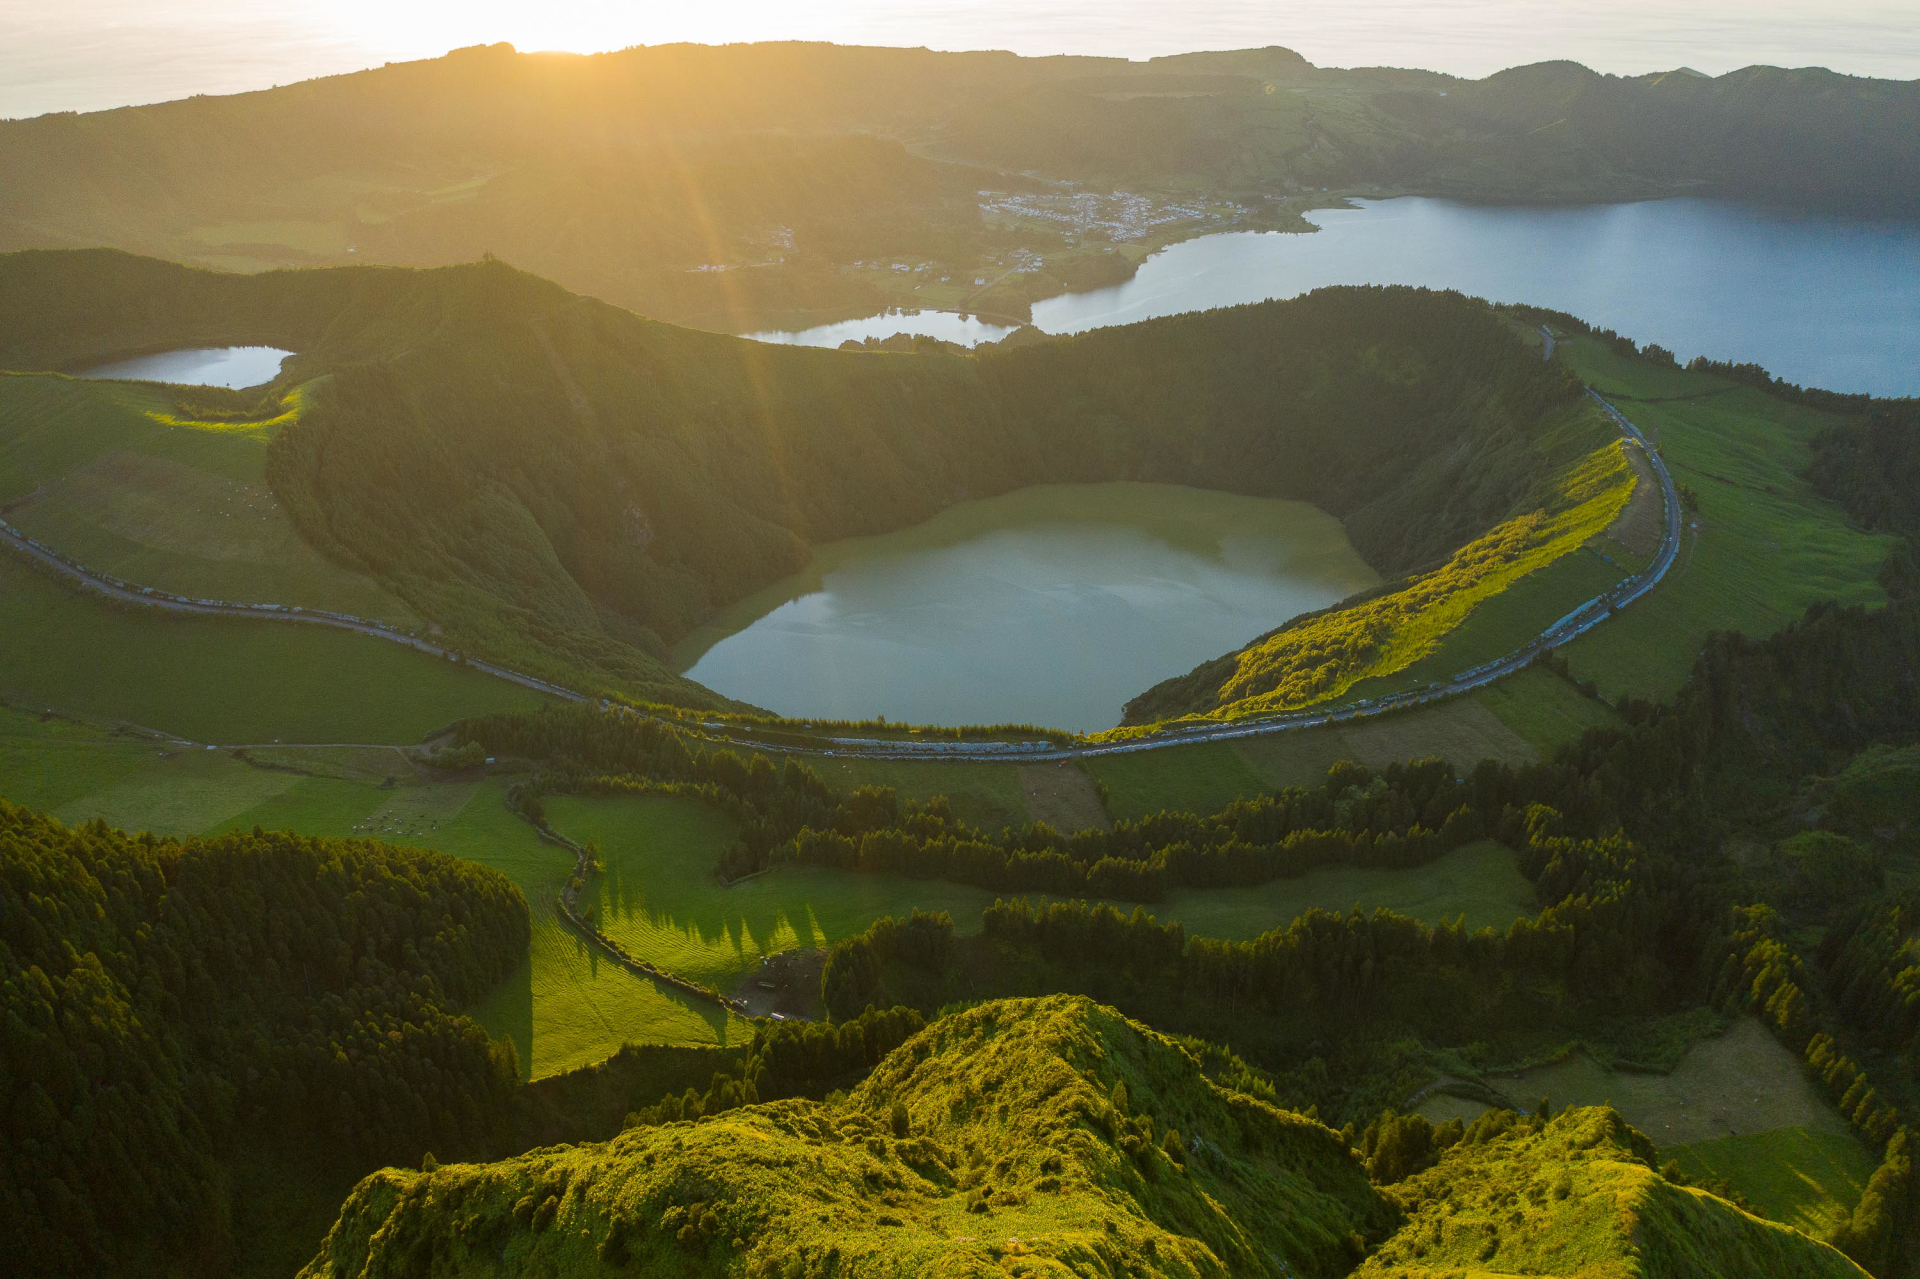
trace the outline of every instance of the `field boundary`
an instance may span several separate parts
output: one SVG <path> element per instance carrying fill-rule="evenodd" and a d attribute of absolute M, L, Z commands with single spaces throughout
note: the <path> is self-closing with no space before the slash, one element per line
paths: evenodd
<path fill-rule="evenodd" d="M 718 1005 L 731 1012 L 747 1015 L 745 1001 L 729 997 L 711 988 L 681 977 L 635 957 L 578 913 L 577 900 L 593 869 L 590 855 L 584 846 L 559 833 L 543 820 L 535 820 L 516 813 L 532 826 L 542 840 L 573 852 L 575 859 L 574 871 L 556 899 L 559 914 L 577 933 L 623 968 L 668 990 Z"/>

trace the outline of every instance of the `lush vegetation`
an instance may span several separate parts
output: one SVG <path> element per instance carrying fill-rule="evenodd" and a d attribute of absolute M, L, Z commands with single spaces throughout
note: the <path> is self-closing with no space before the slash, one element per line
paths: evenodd
<path fill-rule="evenodd" d="M 505 1163 L 384 1171 L 358 1186 L 308 1275 L 400 1274 L 408 1257 L 430 1255 L 467 1273 L 732 1273 L 810 1275 L 1049 1267 L 1135 1274 L 1341 1275 L 1376 1244 L 1370 1267 L 1434 1252 L 1436 1263 L 1502 1258 L 1504 1272 L 1532 1274 L 1555 1239 L 1587 1266 L 1651 1265 L 1662 1273 L 1859 1274 L 1842 1256 L 1703 1193 L 1668 1184 L 1651 1167 L 1652 1148 L 1608 1110 L 1574 1111 L 1551 1122 L 1500 1112 L 1451 1137 L 1438 1171 L 1418 1176 L 1386 1153 L 1408 1138 L 1342 1135 L 1259 1100 L 1260 1082 L 1218 1049 L 1175 1043 L 1086 1000 L 1059 998 L 988 1003 L 919 1027 L 897 1014 L 868 1014 L 837 1032 L 776 1032 L 735 1077 L 685 1108 L 677 1097 L 606 1144 L 548 1148 Z M 756 1079 L 781 1092 L 771 1063 L 859 1061 L 877 1047 L 881 1054 L 859 1086 L 823 1101 L 766 1102 Z M 1523 1226 L 1506 1212 L 1518 1191 L 1529 1204 Z"/>
<path fill-rule="evenodd" d="M 409 629 L 420 620 L 381 586 L 328 561 L 305 543 L 266 485 L 265 459 L 272 434 L 297 419 L 304 393 L 297 389 L 283 397 L 296 405 L 278 416 L 279 396 L 260 414 L 245 406 L 238 421 L 206 419 L 220 411 L 150 385 L 25 375 L 0 377 L 0 508 L 10 524 L 96 572 L 187 597 L 302 606 L 379 619 Z"/>
<path fill-rule="evenodd" d="M 0 801 L 0 867 L 5 873 L 0 958 L 4 965 L 7 1150 L 0 1181 L 7 1255 L 43 1273 L 218 1265 L 231 1247 L 219 1151 L 251 1126 L 309 1131 L 373 1159 L 413 1158 L 423 1146 L 482 1149 L 518 1074 L 511 1052 L 456 1012 L 491 987 L 527 948 L 527 903 L 504 879 L 455 859 L 403 852 L 388 845 L 257 834 L 183 843 L 121 834 L 98 824 L 73 830 Z"/>
<path fill-rule="evenodd" d="M 1434 1165 L 1391 1186 L 1385 1193 L 1407 1216 L 1407 1224 L 1356 1273 L 1367 1276 L 1481 1271 L 1500 1274 L 1571 1274 L 1607 1271 L 1704 1279 L 1730 1274 L 1859 1276 L 1862 1271 L 1836 1250 L 1815 1245 L 1788 1227 L 1756 1219 L 1697 1189 L 1675 1184 L 1655 1171 L 1653 1146 L 1610 1110 L 1592 1108 L 1520 1118 L 1510 1111 L 1487 1115 L 1450 1144 Z"/>
<path fill-rule="evenodd" d="M 1877 606 L 1886 596 L 1875 576 L 1897 544 L 1898 525 L 1862 526 L 1837 487 L 1825 487 L 1807 473 L 1824 438 L 1830 453 L 1855 435 L 1852 397 L 1834 397 L 1839 403 L 1808 404 L 1702 369 L 1685 370 L 1632 352 L 1630 343 L 1581 334 L 1561 343 L 1556 352 L 1633 420 L 1656 443 L 1676 482 L 1693 491 L 1680 556 L 1658 589 L 1564 650 L 1574 676 L 1594 683 L 1607 699 L 1669 697 L 1688 678 L 1695 656 L 1713 632 L 1736 630 L 1756 639 L 1771 634 L 1820 601 Z"/>
<path fill-rule="evenodd" d="M 926 520 L 962 495 L 983 496 L 1035 483 L 1137 478 L 1313 502 L 1346 521 L 1355 545 L 1376 567 L 1399 573 L 1442 559 L 1510 516 L 1525 516 L 1460 561 L 1433 589 L 1472 588 L 1401 641 L 1417 653 L 1472 603 L 1610 518 L 1607 458 L 1575 463 L 1596 446 L 1595 425 L 1565 370 L 1540 361 L 1484 303 L 1412 289 L 1327 290 L 1306 299 L 1183 317 L 970 356 L 939 352 L 875 355 L 768 346 L 652 323 L 491 262 L 427 273 L 363 268 L 225 276 L 105 253 L 23 254 L 0 258 L 0 365 L 44 368 L 158 343 L 267 341 L 300 349 L 282 379 L 313 384 L 297 417 L 272 430 L 263 464 L 276 509 L 320 553 L 391 592 L 459 647 L 564 682 L 705 708 L 720 700 L 664 669 L 665 648 L 724 604 L 799 567 L 810 544 Z"/>
<path fill-rule="evenodd" d="M 1603 445 L 1557 472 L 1539 493 L 1523 498 L 1522 507 L 1540 503 L 1459 549 L 1442 567 L 1417 575 L 1398 588 L 1351 605 L 1298 618 L 1242 649 L 1154 687 L 1127 704 L 1126 721 L 1135 724 L 1194 718 L 1223 718 L 1291 710 L 1341 698 L 1363 680 L 1397 675 L 1434 653 L 1447 636 L 1526 579 L 1539 580 L 1550 567 L 1607 531 L 1631 498 L 1636 484 L 1618 442 Z M 1501 628 L 1510 642 L 1480 651 L 1437 674 L 1446 677 L 1516 650 L 1560 617 L 1618 579 L 1617 573 L 1591 590 L 1522 611 L 1524 619 Z"/>

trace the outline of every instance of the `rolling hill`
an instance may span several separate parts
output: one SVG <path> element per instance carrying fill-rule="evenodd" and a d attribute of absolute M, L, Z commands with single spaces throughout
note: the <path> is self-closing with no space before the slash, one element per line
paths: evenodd
<path fill-rule="evenodd" d="M 1332 1130 L 1210 1081 L 1197 1059 L 1172 1041 L 1083 998 L 988 1002 L 937 1021 L 888 1055 L 843 1099 L 752 1104 L 689 1121 L 634 1125 L 608 1143 L 546 1148 L 498 1163 L 383 1170 L 360 1183 L 305 1277 L 405 1274 L 417 1259 L 472 1275 L 532 1273 L 677 1275 L 1062 1274 L 1340 1276 L 1372 1251 L 1360 1273 L 1458 1273 L 1464 1266 L 1507 1275 L 1611 1274 L 1861 1276 L 1841 1253 L 1701 1192 L 1668 1185 L 1648 1164 L 1652 1148 L 1608 1109 L 1576 1110 L 1554 1120 L 1477 1125 L 1432 1172 L 1382 1193 Z"/>
<path fill-rule="evenodd" d="M 564 683 L 697 707 L 725 703 L 662 665 L 666 647 L 725 604 L 799 567 L 816 543 L 910 526 L 959 501 L 1038 483 L 1141 479 L 1313 502 L 1345 520 L 1357 549 L 1389 578 L 1437 563 L 1498 528 L 1493 561 L 1520 566 L 1573 545 L 1529 513 L 1565 505 L 1566 474 L 1591 454 L 1601 471 L 1585 488 L 1612 502 L 1632 487 L 1609 428 L 1561 367 L 1543 362 L 1487 304 L 1414 289 L 1350 289 L 983 352 L 859 353 L 773 346 L 653 322 L 492 261 L 427 271 L 366 267 L 227 275 L 98 251 L 0 257 L 0 368 L 67 369 L 129 351 L 195 344 L 264 343 L 298 350 L 262 398 L 196 392 L 167 431 L 193 436 L 195 416 L 219 418 L 202 451 L 263 446 L 273 519 L 299 532 L 286 557 L 318 584 L 321 557 L 440 628 L 455 646 Z M 26 460 L 45 453 L 26 410 L 8 413 L 0 437 Z M 103 394 L 24 378 L 8 381 L 45 399 Z M 42 481 L 87 459 L 84 448 L 31 467 Z M 56 520 L 53 501 L 28 513 Z"/>
<path fill-rule="evenodd" d="M 1031 219 L 1012 227 L 986 213 L 984 193 L 1047 191 L 1059 180 L 1099 193 L 1119 186 L 1179 203 L 1196 195 L 1237 201 L 1240 223 L 1305 229 L 1297 213 L 1350 192 L 1427 194 L 1491 201 L 1614 201 L 1690 194 L 1893 217 L 1920 210 L 1920 88 L 1809 69 L 1750 68 L 1712 79 L 1684 73 L 1619 78 L 1561 61 L 1514 69 L 1475 82 L 1421 71 L 1319 69 L 1285 48 L 1187 55 L 1143 61 L 791 44 L 644 47 L 591 57 L 521 54 L 502 44 L 262 92 L 0 123 L 0 249 L 111 246 L 198 264 L 243 270 L 370 261 L 427 267 L 494 253 L 576 290 L 662 318 L 745 332 L 776 318 L 837 317 L 905 300 L 885 263 L 936 263 L 921 303 L 1023 313 L 1031 298 L 1131 270 L 1105 246 Z M 1045 272 L 981 291 L 961 285 L 1019 246 L 1046 255 Z M 1148 240 L 1195 234 L 1201 223 L 1178 218 Z"/>

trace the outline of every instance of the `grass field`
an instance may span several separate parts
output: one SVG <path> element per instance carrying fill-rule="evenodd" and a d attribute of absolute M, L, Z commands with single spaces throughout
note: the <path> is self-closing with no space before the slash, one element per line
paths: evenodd
<path fill-rule="evenodd" d="M 978 931 L 981 912 L 996 893 L 939 881 L 788 866 L 728 888 L 712 872 L 717 857 L 735 838 L 728 820 L 692 800 L 652 796 L 605 798 L 556 796 L 546 804 L 551 823 L 572 839 L 599 843 L 607 869 L 598 882 L 597 916 L 602 929 L 632 951 L 682 975 L 726 988 L 757 966 L 760 956 L 798 947 L 819 947 L 860 932 L 882 915 L 902 916 L 912 909 L 949 911 L 962 932 Z M 1249 889 L 1181 890 L 1148 909 L 1161 920 L 1179 920 L 1194 934 L 1247 939 L 1288 922 L 1307 909 L 1390 908 L 1434 921 L 1465 913 L 1470 926 L 1503 926 L 1535 909 L 1531 885 L 1519 874 L 1514 853 L 1496 844 L 1483 842 L 1454 852 L 1431 865 L 1406 871 L 1331 868 Z M 1129 912 L 1134 903 L 1115 902 Z"/>
<path fill-rule="evenodd" d="M 1574 339 L 1560 347 L 1564 358 L 1656 442 L 1675 479 L 1699 493 L 1698 531 L 1684 534 L 1681 556 L 1659 588 L 1564 650 L 1576 675 L 1597 682 L 1606 696 L 1668 697 L 1685 681 L 1707 633 L 1720 628 L 1762 638 L 1796 619 L 1813 602 L 1832 598 L 1846 604 L 1879 604 L 1884 597 L 1874 578 L 1894 540 L 1852 530 L 1837 507 L 1818 495 L 1799 474 L 1809 460 L 1808 443 L 1832 418 L 1712 377 L 1622 358 L 1592 339 Z"/>
<path fill-rule="evenodd" d="M 711 1006 L 681 999 L 602 960 L 559 921 L 553 904 L 573 865 L 570 853 L 540 841 L 532 828 L 510 815 L 503 802 L 505 780 L 427 784 L 407 769 L 388 771 L 374 753 L 350 751 L 283 752 L 302 766 L 333 771 L 337 776 L 315 776 L 251 766 L 224 751 L 180 750 L 97 728 L 0 708 L 0 797 L 49 810 L 69 825 L 98 817 L 123 828 L 186 837 L 259 827 L 338 837 L 369 835 L 445 851 L 498 869 L 525 891 L 534 922 L 530 956 L 473 1014 L 493 1035 L 512 1034 L 524 1070 L 541 1076 L 599 1060 L 629 1040 L 692 1044 L 724 1042 L 744 1025 Z"/>
<path fill-rule="evenodd" d="M 1662 1149 L 1661 1156 L 1677 1159 L 1684 1174 L 1696 1182 L 1723 1179 L 1766 1216 L 1818 1237 L 1856 1204 L 1878 1161 L 1857 1137 L 1820 1128 L 1793 1126 L 1761 1133 L 1729 1137 Z"/>
<path fill-rule="evenodd" d="M 1500 720 L 1503 725 L 1543 757 L 1591 729 L 1620 727 L 1623 721 L 1608 705 L 1581 695 L 1568 681 L 1549 669 L 1531 668 L 1508 677 L 1473 693 L 1473 700 Z"/>
<path fill-rule="evenodd" d="M 1628 574 L 1588 547 L 1579 547 L 1478 604 L 1459 626 L 1445 636 L 1431 654 L 1413 663 L 1397 676 L 1356 685 L 1352 692 L 1362 697 L 1449 680 L 1456 674 L 1513 653 L 1538 637 L 1546 627 L 1621 582 Z"/>
<path fill-rule="evenodd" d="M 1841 1212 L 1850 1211 L 1878 1161 L 1850 1130 L 1809 1077 L 1796 1057 L 1771 1037 L 1757 1020 L 1747 1016 L 1720 1035 L 1693 1045 L 1670 1074 L 1608 1071 L 1583 1052 L 1555 1063 L 1487 1077 L 1486 1082 L 1527 1109 L 1543 1096 L 1555 1107 L 1611 1104 L 1692 1178 L 1723 1177 L 1771 1218 L 1815 1233 Z M 1487 1109 L 1480 1103 L 1438 1093 L 1418 1107 L 1429 1119 L 1472 1118 Z"/>
<path fill-rule="evenodd" d="M 109 604 L 38 573 L 10 555 L 0 555 L 0 696 L 17 705 L 122 720 L 199 741 L 226 743 L 313 742 L 407 743 L 458 718 L 492 711 L 534 708 L 544 699 L 529 690 L 371 637 L 317 627 L 230 618 L 182 616 Z"/>
<path fill-rule="evenodd" d="M 530 958 L 474 1013 L 492 1034 L 513 1036 L 524 1070 L 540 1076 L 601 1059 L 624 1042 L 717 1043 L 739 1034 L 743 1024 L 707 1005 L 680 999 L 605 962 L 561 923 L 552 905 L 573 866 L 570 854 L 541 840 L 503 805 L 505 778 L 429 783 L 395 750 L 291 747 L 249 751 L 262 768 L 222 751 L 189 748 L 0 706 L 0 797 L 50 810 L 69 824 L 100 818 L 123 828 L 186 837 L 259 827 L 339 837 L 367 836 L 437 849 L 499 869 L 526 892 L 534 922 Z M 712 874 L 716 857 L 735 837 L 727 820 L 693 801 L 656 797 L 605 799 L 556 796 L 547 805 L 555 828 L 576 839 L 598 841 L 606 864 L 594 904 L 601 927 L 636 954 L 701 982 L 729 987 L 767 952 L 824 945 L 866 929 L 876 917 L 919 909 L 949 911 L 962 931 L 975 931 L 995 893 L 943 882 L 792 867 L 725 889 Z M 1431 866 L 1400 872 L 1332 868 L 1254 888 L 1178 892 L 1151 911 L 1196 933 L 1242 939 L 1284 924 L 1311 906 L 1337 910 L 1386 906 L 1433 921 L 1465 913 L 1470 926 L 1501 925 L 1532 909 L 1531 891 L 1507 849 L 1486 843 L 1457 851 Z M 1068 789 L 1090 791 L 1091 781 L 1076 770 Z M 934 777 L 960 771 L 927 765 Z"/>
<path fill-rule="evenodd" d="M 1017 765 L 1009 763 L 950 763 L 803 757 L 803 761 L 820 773 L 829 786 L 846 792 L 861 786 L 893 787 L 902 798 L 923 802 L 938 795 L 947 795 L 957 816 L 968 823 L 992 831 L 1025 825 L 1031 819 Z"/>
<path fill-rule="evenodd" d="M 1539 759 L 1591 728 L 1620 722 L 1606 706 L 1581 696 L 1564 680 L 1545 670 L 1526 670 L 1473 693 L 1414 710 L 1373 719 L 1296 730 L 1226 742 L 1187 745 L 1086 759 L 1082 767 L 1107 787 L 1113 818 L 1136 818 L 1161 811 L 1213 812 L 1234 800 L 1293 785 L 1317 786 L 1333 763 L 1350 758 L 1378 768 L 1397 761 L 1436 757 L 1447 759 L 1463 772 L 1485 757 L 1517 765 Z"/>
<path fill-rule="evenodd" d="M 1245 940 L 1282 925 L 1313 907 L 1333 911 L 1389 909 L 1434 923 L 1464 915 L 1469 930 L 1489 926 L 1503 930 L 1516 919 L 1538 910 L 1532 885 L 1520 873 L 1514 851 L 1489 840 L 1457 849 L 1428 865 L 1401 870 L 1325 866 L 1300 877 L 1242 889 L 1177 890 L 1149 909 L 1162 921 L 1177 920 L 1192 934 Z"/>
<path fill-rule="evenodd" d="M 369 578 L 328 561 L 306 544 L 267 487 L 264 474 L 267 445 L 277 427 L 193 422 L 180 416 L 173 396 L 152 385 L 40 376 L 0 376 L 0 509 L 18 527 L 84 565 L 131 582 L 181 594 L 254 603 L 283 603 L 377 617 L 410 628 L 420 620 L 404 602 Z"/>
<path fill-rule="evenodd" d="M 598 881 L 597 918 L 601 929 L 632 952 L 686 977 L 726 989 L 757 964 L 761 955 L 798 947 L 818 947 L 865 930 L 877 917 L 907 914 L 913 908 L 950 911 L 961 930 L 977 931 L 982 910 L 996 897 L 990 891 L 935 881 L 787 866 L 730 888 L 721 886 L 713 870 L 718 856 L 735 838 L 728 821 L 693 800 L 653 796 L 606 798 L 555 796 L 546 802 L 553 827 L 576 841 L 599 843 L 607 871 Z"/>

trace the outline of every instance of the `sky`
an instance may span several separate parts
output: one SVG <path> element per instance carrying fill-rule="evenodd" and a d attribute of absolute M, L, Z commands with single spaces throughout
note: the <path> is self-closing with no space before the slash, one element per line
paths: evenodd
<path fill-rule="evenodd" d="M 1608 73 L 1634 74 L 1686 65 L 1713 75 L 1756 63 L 1824 66 L 1847 73 L 1908 80 L 1920 78 L 1920 0 L 1412 0 L 749 0 L 537 0 L 272 0 L 0 0 L 0 118 L 111 107 L 210 93 L 230 93 L 441 53 L 463 45 L 507 41 L 524 50 L 600 51 L 640 44 L 786 39 L 958 49 L 999 48 L 1026 54 L 1085 53 L 1139 58 L 1192 50 L 1287 45 L 1321 66 L 1416 66 L 1472 76 L 1549 58 L 1571 58 Z"/>

